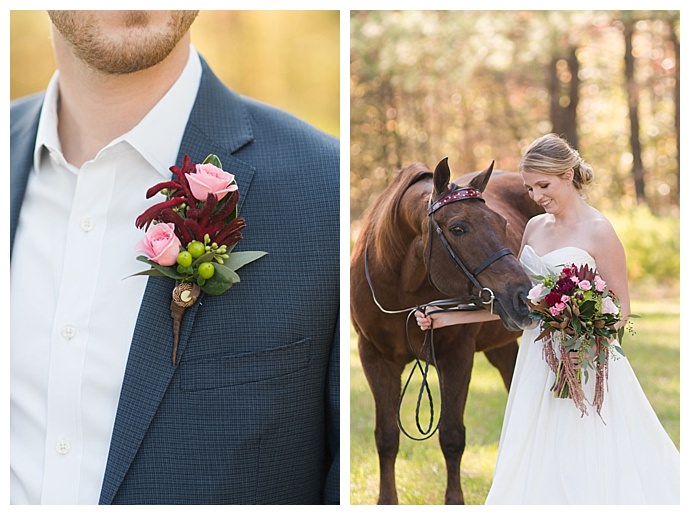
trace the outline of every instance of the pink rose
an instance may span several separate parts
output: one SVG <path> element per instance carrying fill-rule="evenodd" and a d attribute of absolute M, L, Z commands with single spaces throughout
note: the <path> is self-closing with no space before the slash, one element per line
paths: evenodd
<path fill-rule="evenodd" d="M 222 199 L 227 193 L 237 190 L 239 187 L 235 184 L 231 184 L 234 180 L 234 175 L 223 170 L 211 164 L 196 164 L 196 173 L 190 173 L 186 175 L 193 195 L 198 201 L 206 201 L 209 194 L 213 194 L 217 196 L 218 200 Z"/>
<path fill-rule="evenodd" d="M 540 300 L 545 289 L 544 285 L 542 283 L 538 283 L 528 292 L 527 297 L 530 301 L 536 301 Z"/>
<path fill-rule="evenodd" d="M 591 285 L 590 281 L 586 280 L 581 280 L 578 285 L 581 290 L 586 291 L 590 290 L 591 289 Z"/>
<path fill-rule="evenodd" d="M 561 302 L 557 303 L 552 307 L 549 310 L 552 316 L 556 316 L 562 312 L 565 308 L 565 303 Z"/>
<path fill-rule="evenodd" d="M 610 314 L 617 315 L 619 312 L 619 308 L 611 298 L 612 297 L 605 297 L 602 301 L 602 314 Z"/>
<path fill-rule="evenodd" d="M 181 243 L 174 231 L 175 226 L 171 223 L 158 223 L 150 226 L 143 240 L 137 244 L 136 250 L 143 252 L 150 260 L 162 266 L 170 266 L 176 263 Z"/>
<path fill-rule="evenodd" d="M 602 292 L 603 292 L 606 287 L 606 283 L 601 277 L 597 275 L 594 279 L 595 287 L 597 291 Z"/>

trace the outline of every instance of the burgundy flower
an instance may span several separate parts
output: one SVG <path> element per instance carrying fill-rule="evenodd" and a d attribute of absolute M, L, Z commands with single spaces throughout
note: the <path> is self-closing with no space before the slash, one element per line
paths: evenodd
<path fill-rule="evenodd" d="M 189 156 L 185 154 L 182 167 L 173 166 L 169 168 L 174 173 L 174 178 L 151 187 L 147 192 L 147 199 L 163 191 L 168 199 L 150 207 L 136 219 L 136 227 L 146 229 L 154 222 L 172 223 L 175 227 L 175 233 L 184 247 L 193 240 L 202 241 L 207 233 L 212 242 L 230 247 L 241 239 L 241 232 L 245 226 L 244 218 L 237 216 L 236 210 L 239 199 L 239 190 L 224 192 L 222 198 L 210 193 L 205 201 L 198 201 L 192 193 L 188 175 L 197 173 L 197 167 L 191 160 Z"/>
<path fill-rule="evenodd" d="M 569 295 L 576 289 L 577 285 L 571 278 L 570 276 L 565 276 L 558 280 L 553 290 L 557 292 L 564 295 Z"/>
<path fill-rule="evenodd" d="M 571 264 L 571 265 L 567 267 L 563 267 L 561 272 L 561 276 L 564 277 L 568 278 L 576 274 L 578 268 L 574 265 L 576 264 Z"/>
<path fill-rule="evenodd" d="M 562 294 L 557 291 L 553 291 L 551 292 L 545 296 L 544 301 L 546 302 L 547 306 L 551 307 L 555 305 L 557 303 L 561 301 Z"/>

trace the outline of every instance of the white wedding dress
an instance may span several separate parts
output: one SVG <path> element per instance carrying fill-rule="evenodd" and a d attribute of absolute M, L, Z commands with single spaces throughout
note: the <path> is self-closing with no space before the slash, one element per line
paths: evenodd
<path fill-rule="evenodd" d="M 555 378 L 542 356 L 542 343 L 533 340 L 540 333 L 538 328 L 525 330 L 520 344 L 514 375 L 507 402 L 493 482 L 485 504 L 678 504 L 680 497 L 680 461 L 679 452 L 661 424 L 643 392 L 627 358 L 617 354 L 610 360 L 608 382 L 600 419 L 591 403 L 595 383 L 593 373 L 584 388 L 588 403 L 588 415 L 583 416 L 571 399 L 556 399 L 550 390 Z M 594 269 L 594 259 L 584 250 L 574 247 L 564 247 L 539 257 L 530 246 L 525 246 L 520 259 L 528 274 L 558 273 L 563 264 L 587 264 Z"/>

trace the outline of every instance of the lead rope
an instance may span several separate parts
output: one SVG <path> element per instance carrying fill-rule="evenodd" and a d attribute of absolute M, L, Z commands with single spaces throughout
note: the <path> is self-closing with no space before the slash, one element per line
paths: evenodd
<path fill-rule="evenodd" d="M 439 428 L 441 416 L 439 409 L 438 420 L 434 426 L 435 414 L 434 403 L 428 379 L 430 364 L 434 365 L 439 384 L 439 390 L 442 391 L 442 382 L 440 373 L 437 365 L 433 340 L 433 329 L 430 329 L 425 336 L 424 342 L 419 353 L 415 356 L 411 370 L 400 394 L 397 412 L 397 424 L 401 432 L 410 439 L 416 441 L 423 441 L 432 437 Z M 401 419 L 402 405 L 409 386 L 418 369 L 421 376 L 421 384 L 418 391 L 415 409 L 415 424 L 417 429 L 422 436 L 414 436 L 407 431 Z M 429 419 L 426 428 L 422 426 L 420 414 L 424 397 L 425 395 L 429 406 Z M 410 342 L 408 329 L 409 319 L 413 316 L 414 310 L 408 316 L 406 324 L 407 343 L 410 350 L 414 353 Z M 423 367 L 420 356 L 426 351 L 423 361 Z"/>
<path fill-rule="evenodd" d="M 414 355 L 413 366 L 401 392 L 399 399 L 397 413 L 397 424 L 400 431 L 407 437 L 415 441 L 423 441 L 432 437 L 439 428 L 441 413 L 439 409 L 438 421 L 434 427 L 435 412 L 433 398 L 428 380 L 429 370 L 432 363 L 435 369 L 441 393 L 444 385 L 437 365 L 433 337 L 433 328 L 428 330 L 419 353 L 415 353 L 412 347 L 409 332 L 409 320 L 418 309 L 424 313 L 428 307 L 437 307 L 437 311 L 467 311 L 483 309 L 475 303 L 460 303 L 462 299 L 441 299 L 417 306 L 398 310 L 388 310 L 381 305 L 376 296 L 368 266 L 368 241 L 364 251 L 364 259 L 365 275 L 375 304 L 385 314 L 398 314 L 407 313 L 406 324 L 406 341 L 409 351 Z M 418 369 L 421 376 L 421 383 L 417 397 L 415 412 L 415 424 L 422 437 L 415 437 L 406 430 L 401 419 L 401 409 L 408 387 Z M 485 305 L 489 305 L 492 314 L 495 297 L 491 289 L 481 287 L 480 295 L 473 298 Z M 423 400 L 425 393 L 429 406 L 429 423 L 426 429 L 422 427 L 420 414 Z M 421 355 L 426 349 L 426 355 L 422 362 Z M 484 301 L 483 294 L 488 294 L 488 298 Z"/>

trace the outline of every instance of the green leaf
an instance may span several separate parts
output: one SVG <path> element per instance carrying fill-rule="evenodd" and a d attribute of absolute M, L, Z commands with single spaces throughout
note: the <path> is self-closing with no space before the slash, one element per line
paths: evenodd
<path fill-rule="evenodd" d="M 214 260 L 215 253 L 211 252 L 206 252 L 200 256 L 193 261 L 192 266 L 193 267 L 198 267 L 198 265 L 205 262 L 209 262 Z"/>
<path fill-rule="evenodd" d="M 210 279 L 206 280 L 205 284 L 201 287 L 204 292 L 210 295 L 219 295 L 225 292 L 236 282 L 240 282 L 240 277 L 236 272 L 227 266 L 214 263 L 215 273 Z"/>
<path fill-rule="evenodd" d="M 224 265 L 235 271 L 239 269 L 247 264 L 259 259 L 267 254 L 267 252 L 261 251 L 246 251 L 242 252 L 235 252 L 231 253 L 229 258 Z"/>
<path fill-rule="evenodd" d="M 202 164 L 211 164 L 216 167 L 222 169 L 222 165 L 220 160 L 218 156 L 214 154 L 209 154 L 204 160 Z"/>
<path fill-rule="evenodd" d="M 578 350 L 581 348 L 583 341 L 584 340 L 580 337 L 575 340 L 573 347 L 574 350 Z"/>
<path fill-rule="evenodd" d="M 624 327 L 620 327 L 617 332 L 617 337 L 619 344 L 622 344 L 623 338 L 625 334 L 625 327 L 623 326 Z"/>
<path fill-rule="evenodd" d="M 594 300 L 585 300 L 580 306 L 580 314 L 582 319 L 591 319 L 595 313 L 596 303 Z"/>
<path fill-rule="evenodd" d="M 577 342 L 577 337 L 575 336 L 566 336 L 566 335 L 562 333 L 562 336 L 565 336 L 564 347 L 568 350 L 574 350 L 573 348 L 574 346 Z"/>
<path fill-rule="evenodd" d="M 136 259 L 148 264 L 156 271 L 160 273 L 158 274 L 155 273 L 150 270 L 135 275 L 161 275 L 177 280 L 181 280 L 185 278 L 185 276 L 177 272 L 176 267 L 168 267 L 162 266 L 150 260 L 144 256 L 138 256 Z"/>
<path fill-rule="evenodd" d="M 578 333 L 582 332 L 582 327 L 580 321 L 577 317 L 576 317 L 572 319 L 573 330 L 574 329 L 576 333 Z"/>
<path fill-rule="evenodd" d="M 615 350 L 620 354 L 623 356 L 625 356 L 625 354 L 621 346 L 618 345 L 614 345 Z"/>
<path fill-rule="evenodd" d="M 159 277 L 165 276 L 164 274 L 159 271 L 155 269 L 152 268 L 147 270 L 133 274 L 132 275 L 126 277 L 147 276 L 161 276 Z"/>

